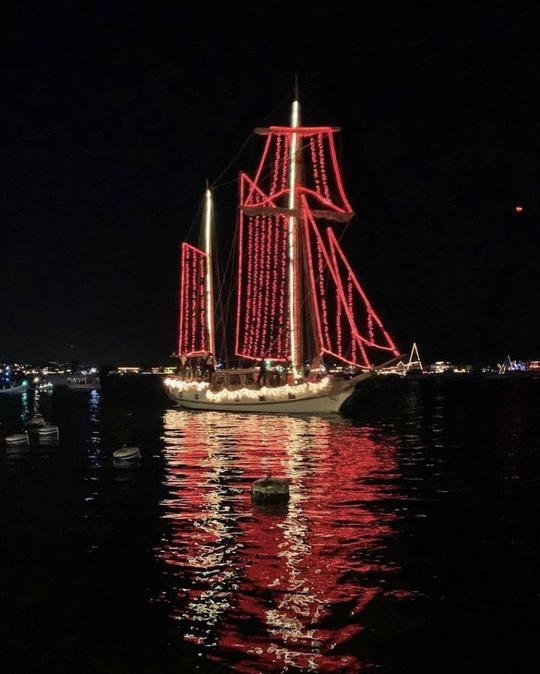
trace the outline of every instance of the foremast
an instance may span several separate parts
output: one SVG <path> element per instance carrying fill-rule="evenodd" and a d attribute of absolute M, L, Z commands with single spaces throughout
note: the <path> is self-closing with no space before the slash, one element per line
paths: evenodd
<path fill-rule="evenodd" d="M 207 188 L 205 195 L 204 222 L 204 247 L 206 258 L 205 291 L 206 324 L 208 337 L 208 351 L 215 356 L 215 334 L 214 311 L 213 265 L 213 260 L 212 251 L 213 247 L 212 234 L 213 212 L 213 203 L 211 190 Z"/>

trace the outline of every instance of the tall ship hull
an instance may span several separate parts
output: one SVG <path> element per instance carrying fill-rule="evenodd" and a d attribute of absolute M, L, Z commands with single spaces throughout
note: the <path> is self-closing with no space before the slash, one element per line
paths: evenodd
<path fill-rule="evenodd" d="M 219 392 L 213 393 L 209 387 L 193 385 L 189 386 L 180 378 L 170 377 L 165 380 L 166 389 L 170 398 L 181 406 L 188 409 L 243 413 L 294 414 L 329 414 L 339 412 L 344 404 L 354 393 L 358 384 L 371 378 L 371 373 L 365 373 L 348 380 L 328 378 L 312 386 L 308 383 L 283 387 L 253 389 L 227 390 L 227 399 L 220 399 Z"/>
<path fill-rule="evenodd" d="M 339 128 L 301 126 L 299 100 L 293 101 L 289 125 L 255 129 L 255 133 L 265 139 L 259 164 L 252 175 L 241 171 L 238 181 L 238 206 L 233 244 L 225 269 L 221 269 L 214 248 L 214 222 L 212 189 L 206 191 L 199 241 L 181 244 L 179 313 L 178 374 L 163 381 L 170 398 L 187 409 L 282 414 L 335 413 L 374 372 L 376 355 L 396 359 L 400 354 L 370 302 L 339 242 L 354 214 L 345 194 L 334 138 Z M 219 281 L 214 297 L 214 277 Z"/>

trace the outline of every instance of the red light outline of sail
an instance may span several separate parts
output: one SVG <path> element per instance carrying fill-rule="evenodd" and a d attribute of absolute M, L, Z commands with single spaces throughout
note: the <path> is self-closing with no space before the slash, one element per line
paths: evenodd
<path fill-rule="evenodd" d="M 268 194 L 258 186 L 266 162 L 274 141 L 278 143 L 280 137 L 293 133 L 291 127 L 274 127 L 267 130 L 268 136 L 253 180 L 244 173 L 240 173 L 239 206 L 239 258 L 237 276 L 237 302 L 235 344 L 235 352 L 237 356 L 249 359 L 258 359 L 262 354 L 246 353 L 244 349 L 240 351 L 240 327 L 244 286 L 243 278 L 244 274 L 244 217 L 250 217 L 244 210 L 250 207 L 279 209 L 275 201 L 291 193 L 289 189 L 281 189 L 278 193 Z M 306 197 L 310 196 L 326 208 L 342 215 L 352 215 L 352 210 L 344 192 L 343 184 L 337 160 L 333 138 L 333 129 L 329 127 L 301 127 L 293 129 L 295 134 L 308 137 L 322 137 L 327 139 L 333 173 L 338 193 L 341 200 L 341 205 L 335 203 L 318 192 L 308 187 L 300 186 L 296 188 L 299 197 L 307 204 Z M 271 174 L 275 175 L 280 170 L 286 174 L 288 170 L 288 165 L 279 166 L 276 158 Z M 273 360 L 289 360 L 289 354 L 279 353 L 272 356 Z M 282 284 L 287 282 L 285 276 L 276 282 Z M 313 171 L 317 168 L 314 164 Z M 243 346 L 246 346 L 244 338 Z"/>
<path fill-rule="evenodd" d="M 365 367 L 373 367 L 365 346 L 379 350 L 390 351 L 396 356 L 400 355 L 391 337 L 373 308 L 339 244 L 331 227 L 327 227 L 328 247 L 325 243 L 313 216 L 304 199 L 303 205 L 304 218 L 310 275 L 310 281 L 311 291 L 315 300 L 313 304 L 317 321 L 318 334 L 322 347 L 322 351 L 350 365 L 359 365 L 359 363 L 335 352 L 325 338 L 323 334 L 317 297 L 312 261 L 311 239 L 309 235 L 309 224 L 315 236 L 318 248 L 322 254 L 333 281 L 337 294 L 336 300 L 339 304 L 347 319 L 351 333 L 352 339 L 356 340 Z M 354 314 L 351 310 L 346 298 L 336 253 L 338 254 L 347 271 L 347 275 L 354 285 L 364 304 L 367 313 L 375 322 L 381 331 L 387 345 L 380 344 L 363 336 L 358 328 Z M 321 296 L 320 301 L 326 304 L 326 298 Z"/>
<path fill-rule="evenodd" d="M 321 135 L 327 138 L 331 162 L 338 192 L 342 202 L 342 207 L 326 199 L 322 195 L 307 187 L 299 186 L 296 189 L 299 196 L 304 194 L 312 196 L 325 206 L 338 213 L 352 215 L 353 211 L 346 196 L 338 163 L 333 137 L 334 129 L 330 127 L 290 127 L 272 126 L 267 130 L 268 135 L 260 162 L 253 180 L 251 189 L 242 207 L 249 207 L 267 205 L 276 206 L 271 201 L 288 194 L 290 190 L 286 189 L 270 196 L 258 188 L 258 184 L 264 165 L 265 161 L 270 149 L 272 138 L 277 136 L 294 134 L 307 137 Z M 264 197 L 264 202 L 254 203 L 251 199 L 255 189 Z"/>
<path fill-rule="evenodd" d="M 235 354 L 240 357 L 252 360 L 257 360 L 260 356 L 254 356 L 243 352 L 239 350 L 239 343 L 242 288 L 243 262 L 243 238 L 244 228 L 242 208 L 256 191 L 261 197 L 266 198 L 267 196 L 257 185 L 255 181 L 260 176 L 269 148 L 271 136 L 269 136 L 256 174 L 255 179 L 251 179 L 246 173 L 242 172 L 240 178 L 239 239 L 239 260 L 237 268 L 237 305 L 236 320 L 235 343 Z M 288 356 L 273 356 L 272 360 L 278 362 L 284 362 L 288 360 Z M 246 182 L 250 189 L 246 202 L 242 202 L 246 186 Z M 267 203 L 273 208 L 277 207 L 273 201 L 274 197 L 267 197 Z"/>
<path fill-rule="evenodd" d="M 338 294 L 337 301 L 341 303 L 341 307 L 345 311 L 353 337 L 357 339 L 364 361 L 365 367 L 370 367 L 371 363 L 366 353 L 354 318 L 351 313 L 347 302 L 344 296 L 342 298 L 343 290 L 339 275 L 339 271 L 334 265 L 328 254 L 326 247 L 316 223 L 306 203 L 305 205 L 305 215 L 309 221 L 315 234 L 319 249 L 322 253 L 335 285 Z M 331 350 L 330 345 L 324 345 L 322 351 L 352 365 L 358 365 L 358 363 L 353 362 L 335 353 Z M 312 246 L 309 238 L 307 238 L 308 247 Z M 321 338 L 321 344 L 326 343 Z M 326 298 L 322 298 L 322 301 L 326 302 Z M 313 304 L 317 304 L 316 299 Z"/>
<path fill-rule="evenodd" d="M 326 199 L 320 194 L 310 188 L 302 187 L 296 187 L 296 193 L 302 196 L 306 195 L 310 195 L 316 198 L 323 205 L 341 214 L 350 213 L 350 211 L 335 205 L 333 202 Z M 254 203 L 249 203 L 243 204 L 247 207 L 254 206 L 263 207 L 266 205 L 276 206 L 270 202 L 276 199 L 290 193 L 290 189 L 284 189 L 279 192 L 272 195 L 273 196 L 268 196 L 263 193 L 265 198 L 260 202 L 256 204 Z"/>
<path fill-rule="evenodd" d="M 354 360 L 350 360 L 342 354 L 336 354 L 328 343 L 323 334 L 313 271 L 313 257 L 309 233 L 310 223 L 316 238 L 318 249 L 322 255 L 335 285 L 337 307 L 345 314 L 351 333 L 351 344 L 355 341 L 359 348 L 365 368 L 372 366 L 364 346 L 380 350 L 391 351 L 395 356 L 399 354 L 392 339 L 374 310 L 342 250 L 331 228 L 327 226 L 328 246 L 330 254 L 324 242 L 307 201 L 308 196 L 334 212 L 353 216 L 353 211 L 346 197 L 333 139 L 333 129 L 329 127 L 302 127 L 296 128 L 275 126 L 263 131 L 269 134 L 253 181 L 244 172 L 240 176 L 239 216 L 240 220 L 239 260 L 237 283 L 237 307 L 235 349 L 236 355 L 250 359 L 261 357 L 239 351 L 239 341 L 242 293 L 244 216 L 250 217 L 243 210 L 250 207 L 266 207 L 278 209 L 276 200 L 290 193 L 290 189 L 282 189 L 276 193 L 269 195 L 262 190 L 258 184 L 274 138 L 294 133 L 304 137 L 322 136 L 327 138 L 335 184 L 342 205 L 340 206 L 313 189 L 301 185 L 296 188 L 304 215 L 304 228 L 306 235 L 311 291 L 315 299 L 313 303 L 315 312 L 317 329 L 322 351 L 352 365 L 360 365 Z M 364 305 L 369 320 L 374 320 L 384 338 L 386 345 L 380 344 L 363 336 L 359 330 L 353 311 L 346 298 L 336 252 L 347 271 L 347 281 L 353 284 Z M 273 357 L 273 360 L 288 360 L 289 355 Z M 245 185 L 249 185 L 249 192 L 244 201 Z M 318 168 L 312 161 L 314 171 Z M 259 200 L 252 199 L 255 193 Z M 326 302 L 326 298 L 321 298 L 321 302 Z M 272 175 L 277 170 L 275 166 Z"/>
<path fill-rule="evenodd" d="M 349 275 L 366 306 L 368 312 L 372 319 L 374 319 L 387 342 L 387 346 L 384 346 L 362 337 L 361 338 L 367 345 L 377 349 L 391 351 L 395 356 L 399 356 L 399 352 L 389 333 L 385 328 L 380 318 L 373 308 L 355 273 L 352 269 L 342 249 L 337 240 L 333 231 L 328 226 L 327 233 L 332 249 L 337 251 L 343 263 L 347 269 Z"/>
<path fill-rule="evenodd" d="M 179 328 L 178 351 L 179 354 L 183 353 L 188 356 L 194 356 L 206 354 L 208 351 L 207 336 L 204 329 L 206 317 L 206 298 L 204 292 L 200 301 L 202 307 L 202 311 L 199 317 L 189 314 L 191 290 L 191 279 L 186 279 L 185 271 L 188 265 L 187 261 L 188 251 L 192 253 L 197 264 L 202 260 L 206 266 L 207 253 L 186 242 L 181 243 L 181 264 L 180 287 L 180 305 Z M 201 327 L 201 340 L 200 349 L 190 350 L 182 349 L 188 345 L 188 339 L 196 329 L 196 325 L 197 318 Z M 185 314 L 188 318 L 188 325 L 189 335 L 184 335 L 184 318 Z M 192 311 L 196 310 L 192 307 Z"/>

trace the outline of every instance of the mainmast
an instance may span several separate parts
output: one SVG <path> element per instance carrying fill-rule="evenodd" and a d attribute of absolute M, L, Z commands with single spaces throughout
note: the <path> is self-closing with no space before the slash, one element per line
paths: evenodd
<path fill-rule="evenodd" d="M 289 299 L 289 324 L 290 348 L 293 376 L 296 379 L 300 377 L 302 372 L 302 329 L 300 297 L 300 255 L 298 219 L 295 214 L 297 207 L 297 185 L 299 180 L 301 151 L 298 147 L 298 134 L 292 132 L 291 137 L 291 142 L 289 168 L 289 202 L 288 207 L 290 211 L 288 233 L 288 277 Z M 291 127 L 297 129 L 300 125 L 300 105 L 298 100 L 293 100 L 291 114 Z"/>
<path fill-rule="evenodd" d="M 206 257 L 205 291 L 206 299 L 205 305 L 206 307 L 206 323 L 208 338 L 208 349 L 215 357 L 215 344 L 214 311 L 213 272 L 212 251 L 212 220 L 213 210 L 212 193 L 208 188 L 205 195 L 204 222 L 204 242 Z"/>

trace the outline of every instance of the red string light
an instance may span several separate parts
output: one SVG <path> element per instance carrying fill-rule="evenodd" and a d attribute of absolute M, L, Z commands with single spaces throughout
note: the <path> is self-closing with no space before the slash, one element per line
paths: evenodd
<path fill-rule="evenodd" d="M 344 190 L 343 183 L 339 166 L 337 159 L 334 141 L 332 134 L 327 134 L 328 141 L 329 145 L 332 164 L 333 168 L 333 172 L 336 180 L 338 190 L 345 210 L 352 213 L 352 209 L 348 201 Z"/>
<path fill-rule="evenodd" d="M 288 313 L 286 313 L 286 303 L 285 299 L 286 291 L 287 255 L 287 246 L 288 224 L 287 220 L 283 216 L 278 216 L 277 223 L 281 232 L 281 240 L 280 257 L 281 263 L 278 278 L 283 280 L 279 287 L 279 303 L 278 326 L 278 341 L 277 343 L 278 353 L 284 354 L 288 354 L 288 339 L 283 337 L 288 335 Z"/>
<path fill-rule="evenodd" d="M 206 322 L 205 302 L 206 298 L 205 293 L 205 258 L 201 256 L 199 259 L 199 267 L 198 290 L 198 297 L 200 308 L 199 318 L 200 320 L 200 326 L 201 346 L 207 347 Z"/>
<path fill-rule="evenodd" d="M 310 136 L 309 140 L 311 155 L 313 170 L 313 174 L 315 182 L 315 188 L 317 193 L 319 194 L 321 193 L 321 189 L 319 175 L 319 170 L 317 156 L 317 151 L 315 145 L 315 141 L 314 136 Z"/>
<path fill-rule="evenodd" d="M 374 310 L 372 306 L 349 263 L 335 236 L 334 232 L 329 227 L 327 230 L 328 236 L 332 249 L 338 253 L 352 281 L 361 297 L 369 316 L 374 321 L 381 331 L 384 337 L 386 344 L 376 344 L 373 340 L 369 340 L 362 338 L 365 343 L 378 349 L 391 351 L 398 357 L 399 352 L 389 334 L 385 329 L 381 320 Z"/>
<path fill-rule="evenodd" d="M 265 161 L 269 151 L 271 144 L 272 136 L 268 136 L 258 168 L 253 181 L 252 182 L 252 188 L 246 200 L 246 203 L 249 203 L 251 199 L 252 193 L 256 186 L 258 185 L 261 173 L 264 167 Z"/>
<path fill-rule="evenodd" d="M 237 308 L 236 319 L 235 342 L 235 353 L 238 353 L 240 349 L 239 343 L 240 327 L 240 312 L 242 292 L 242 282 L 243 252 L 243 220 L 244 216 L 240 206 L 243 205 L 246 182 L 246 174 L 240 174 L 239 181 L 238 220 L 239 242 L 239 247 L 237 265 Z"/>
<path fill-rule="evenodd" d="M 206 305 L 205 288 L 206 264 L 206 253 L 184 242 L 181 249 L 180 301 L 179 322 L 179 331 L 178 352 L 190 355 L 207 352 L 208 347 L 206 325 Z"/>
<path fill-rule="evenodd" d="M 349 275 L 347 281 L 347 298 L 349 306 L 349 309 L 352 315 L 354 313 L 353 298 L 353 284 Z M 356 362 L 356 355 L 357 341 L 353 338 L 351 341 L 351 359 Z"/>
<path fill-rule="evenodd" d="M 303 216 L 304 234 L 306 242 L 307 255 L 308 259 L 308 268 L 310 284 L 310 291 L 314 300 L 312 303 L 315 313 L 318 341 L 322 349 L 323 341 L 323 337 L 319 307 L 319 303 L 316 299 L 316 289 L 315 280 L 310 237 L 308 224 L 308 220 L 306 214 L 306 209 L 305 198 L 303 204 L 304 218 Z"/>
<path fill-rule="evenodd" d="M 247 252 L 248 250 L 248 270 L 246 288 L 247 293 L 246 300 L 246 314 L 243 329 L 243 333 L 247 340 L 245 343 L 248 350 L 251 349 L 254 337 L 254 326 L 252 322 L 248 322 L 248 318 L 251 314 L 255 291 L 253 285 L 253 272 L 255 259 L 254 244 L 253 217 L 248 217 L 247 221 L 248 241 Z"/>
<path fill-rule="evenodd" d="M 286 298 L 288 279 L 288 222 L 287 213 L 290 191 L 288 184 L 289 161 L 292 130 L 288 127 L 271 127 L 254 178 L 241 174 L 240 181 L 236 335 L 235 350 L 239 356 L 255 359 L 266 357 L 283 361 L 289 357 L 289 312 Z M 312 212 L 322 207 L 340 214 L 353 214 L 346 197 L 336 155 L 332 129 L 328 127 L 298 127 L 293 132 L 306 139 L 301 152 L 308 151 L 304 161 L 303 185 L 296 188 L 296 195 L 303 208 L 303 230 L 306 243 L 309 288 L 314 297 L 315 327 L 322 351 L 351 364 L 370 366 L 367 348 L 397 352 L 395 346 L 372 307 L 344 255 L 331 229 L 327 228 L 328 242 L 324 242 Z M 331 280 L 328 295 L 325 279 L 327 272 Z M 364 327 L 359 330 L 359 320 Z"/>
<path fill-rule="evenodd" d="M 282 164 L 281 169 L 282 170 L 281 177 L 280 189 L 283 190 L 286 188 L 288 177 L 289 158 L 291 138 L 288 134 L 287 136 L 284 136 L 284 152 Z"/>
<path fill-rule="evenodd" d="M 251 345 L 252 352 L 258 352 L 260 347 L 260 336 L 262 327 L 261 322 L 261 304 L 262 282 L 261 276 L 262 272 L 262 253 L 261 244 L 262 234 L 260 224 L 260 216 L 254 217 L 254 227 L 255 231 L 254 244 L 255 257 L 253 287 L 254 285 L 254 296 L 252 301 L 254 308 L 253 314 L 254 336 L 254 340 Z"/>
<path fill-rule="evenodd" d="M 327 201 L 331 201 L 326 170 L 325 159 L 323 145 L 323 135 L 318 133 L 317 137 L 318 153 L 318 157 L 323 187 L 324 194 Z"/>
<path fill-rule="evenodd" d="M 273 231 L 270 218 L 263 217 L 263 228 L 265 232 L 265 250 L 264 285 L 264 289 L 269 289 L 271 281 L 272 257 L 272 249 Z M 264 301 L 263 316 L 262 320 L 265 327 L 263 338 L 264 343 L 267 343 L 268 336 L 271 332 L 271 325 L 269 320 L 270 300 L 270 296 L 274 297 L 275 293 L 266 291 L 264 294 Z"/>
<path fill-rule="evenodd" d="M 270 191 L 270 195 L 274 195 L 276 191 L 280 168 L 281 160 L 282 136 L 278 135 L 276 138 L 275 158 L 272 176 L 272 183 Z"/>

